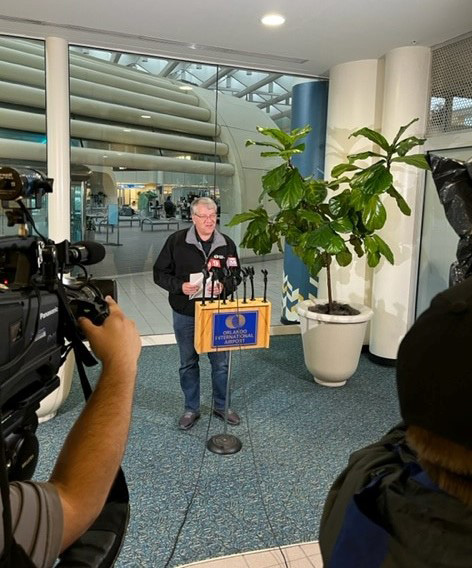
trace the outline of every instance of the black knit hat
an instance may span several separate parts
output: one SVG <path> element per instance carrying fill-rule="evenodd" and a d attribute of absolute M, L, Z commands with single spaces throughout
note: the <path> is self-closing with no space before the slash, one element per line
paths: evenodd
<path fill-rule="evenodd" d="M 472 447 L 472 277 L 463 282 L 439 294 L 433 299 L 429 308 L 418 318 L 401 343 L 397 360 L 397 385 L 401 414 L 406 425 L 416 425 L 463 446 Z"/>

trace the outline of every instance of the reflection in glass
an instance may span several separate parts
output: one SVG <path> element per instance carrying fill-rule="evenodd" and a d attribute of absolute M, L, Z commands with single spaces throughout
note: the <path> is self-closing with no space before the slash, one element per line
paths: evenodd
<path fill-rule="evenodd" d="M 0 36 L 0 60 L 2 64 L 0 71 L 0 165 L 16 168 L 31 168 L 39 170 L 43 175 L 47 175 L 46 166 L 45 89 L 45 55 L 43 42 Z M 42 234 L 47 234 L 47 196 L 42 199 L 42 207 L 31 212 L 38 229 Z M 0 205 L 0 236 L 17 234 L 18 226 L 8 227 L 6 218 Z"/>

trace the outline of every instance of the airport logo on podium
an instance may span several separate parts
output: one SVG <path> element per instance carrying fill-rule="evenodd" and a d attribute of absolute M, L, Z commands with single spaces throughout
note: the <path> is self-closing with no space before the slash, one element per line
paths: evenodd
<path fill-rule="evenodd" d="M 243 312 L 231 312 L 217 313 L 213 314 L 213 322 L 212 347 L 235 347 L 239 345 L 254 345 L 257 343 L 258 311 L 245 311 Z"/>

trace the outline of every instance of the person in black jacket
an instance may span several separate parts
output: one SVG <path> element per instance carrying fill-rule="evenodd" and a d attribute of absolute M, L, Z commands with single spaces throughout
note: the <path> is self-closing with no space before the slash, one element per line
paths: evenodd
<path fill-rule="evenodd" d="M 472 277 L 437 295 L 427 310 L 418 318 L 401 343 L 397 360 L 397 389 L 403 424 L 392 430 L 379 441 L 352 454 L 347 467 L 329 491 L 320 526 L 320 546 L 325 568 L 463 568 L 472 566 L 472 421 L 470 417 L 472 390 L 470 354 L 472 338 Z"/>
<path fill-rule="evenodd" d="M 179 421 L 179 429 L 186 430 L 191 428 L 200 415 L 200 380 L 199 357 L 194 348 L 195 299 L 192 297 L 197 294 L 201 285 L 195 282 L 197 276 L 201 274 L 203 269 L 222 269 L 229 266 L 240 267 L 235 243 L 216 229 L 217 215 L 217 207 L 212 199 L 203 197 L 193 201 L 191 205 L 192 226 L 188 229 L 180 230 L 172 234 L 165 243 L 157 259 L 153 269 L 155 283 L 169 292 L 169 302 L 173 311 L 173 326 L 180 354 L 180 382 L 184 397 L 185 410 Z M 208 352 L 212 370 L 213 402 L 214 414 L 223 420 L 226 396 L 226 387 L 228 375 L 228 352 L 224 351 Z M 222 283 L 215 283 L 214 293 L 231 292 L 232 281 L 229 279 Z M 240 421 L 238 414 L 229 407 L 227 416 L 228 424 L 237 425 Z"/>

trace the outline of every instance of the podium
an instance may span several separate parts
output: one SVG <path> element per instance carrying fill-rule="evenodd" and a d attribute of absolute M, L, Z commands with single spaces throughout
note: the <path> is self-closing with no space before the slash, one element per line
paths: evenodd
<path fill-rule="evenodd" d="M 194 343 L 195 349 L 199 354 L 217 351 L 229 351 L 228 374 L 226 389 L 224 433 L 213 436 L 207 441 L 207 448 L 214 453 L 225 455 L 237 453 L 242 447 L 241 441 L 235 436 L 227 434 L 227 417 L 230 386 L 232 355 L 232 351 L 237 350 L 260 348 L 268 348 L 270 339 L 271 303 L 260 298 L 244 302 L 207 300 L 195 303 L 195 328 Z"/>
<path fill-rule="evenodd" d="M 195 304 L 195 336 L 194 340 L 195 350 L 200 354 L 220 350 L 229 351 L 256 348 L 268 348 L 270 337 L 271 303 L 260 298 L 249 300 L 245 303 L 232 301 L 206 301 L 205 304 L 199 302 Z"/>

